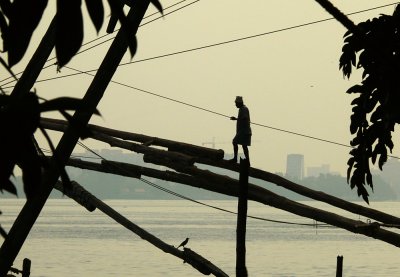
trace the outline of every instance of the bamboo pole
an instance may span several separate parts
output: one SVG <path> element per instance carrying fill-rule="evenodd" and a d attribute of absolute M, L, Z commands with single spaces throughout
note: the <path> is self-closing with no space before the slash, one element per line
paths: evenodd
<path fill-rule="evenodd" d="M 17 102 L 30 92 L 30 91 L 37 79 L 55 44 L 55 18 L 53 18 L 48 28 L 39 45 L 26 67 L 22 75 L 16 84 L 11 94 L 11 101 Z M 5 276 L 11 267 L 31 227 L 29 224 L 19 217 L 18 217 L 9 233 L 1 232 L 5 239 L 0 250 L 0 276 Z M 24 231 L 22 228 L 28 231 L 25 236 L 23 235 Z M 0 226 L 0 231 L 5 231 L 1 228 Z M 16 237 L 21 238 L 17 241 Z"/>
<path fill-rule="evenodd" d="M 29 258 L 24 258 L 23 262 L 22 277 L 28 277 L 30 276 L 31 264 L 31 260 L 27 259 Z"/>
<path fill-rule="evenodd" d="M 216 266 L 206 259 L 188 248 L 182 251 L 173 246 L 166 243 L 157 237 L 145 230 L 117 212 L 115 210 L 83 188 L 81 185 L 74 181 L 72 181 L 72 190 L 66 189 L 59 183 L 56 187 L 58 190 L 63 191 L 69 196 L 77 202 L 81 202 L 80 198 L 74 191 L 81 191 L 85 196 L 86 201 L 88 205 L 97 208 L 120 224 L 140 237 L 166 253 L 170 254 L 181 259 L 185 262 L 190 264 L 197 270 L 205 275 L 214 274 L 212 275 L 223 277 L 229 276 Z"/>
<path fill-rule="evenodd" d="M 152 145 L 164 147 L 170 151 L 179 152 L 188 155 L 201 157 L 213 160 L 222 160 L 224 156 L 224 151 L 220 150 L 212 149 L 191 144 L 169 140 L 140 134 L 116 130 L 95 125 L 89 123 L 88 128 L 92 131 L 110 136 L 119 138 L 124 140 L 128 140 L 138 142 L 148 146 Z M 54 119 L 46 118 L 41 118 L 41 124 L 44 128 L 64 132 L 67 126 L 67 122 L 63 120 Z"/>
<path fill-rule="evenodd" d="M 394 216 L 377 210 L 346 201 L 337 197 L 329 195 L 320 191 L 316 191 L 288 180 L 280 176 L 255 168 L 250 167 L 249 172 L 249 177 L 257 178 L 274 184 L 309 198 L 330 204 L 331 205 L 359 215 L 365 216 L 378 221 L 388 224 L 400 225 L 400 218 Z M 129 139 L 145 143 L 152 137 L 109 129 L 90 124 L 92 130 L 100 132 L 104 131 L 106 129 L 110 137 L 104 136 L 97 136 L 98 139 L 111 145 L 126 149 L 133 151 L 135 146 L 131 146 L 129 142 L 121 143 L 121 140 L 111 137 L 112 134 L 123 139 Z M 193 156 L 194 162 L 239 172 L 239 165 L 228 162 L 230 161 L 205 158 L 208 154 L 208 152 L 204 152 L 199 156 Z M 58 131 L 64 131 L 66 127 L 66 122 L 61 120 L 42 118 L 41 123 L 45 128 Z M 173 148 L 178 152 L 191 154 L 190 150 L 181 151 L 181 148 Z M 153 145 L 164 146 L 169 144 L 158 143 Z M 144 148 L 136 151 L 139 153 L 144 153 Z M 165 141 L 162 139 L 158 139 L 154 141 Z M 179 145 L 180 143 L 176 141 L 175 145 Z M 181 147 L 184 148 L 185 144 Z M 157 152 L 161 154 L 163 152 Z M 207 149 L 209 148 L 201 147 Z"/>
<path fill-rule="evenodd" d="M 343 256 L 337 256 L 337 262 L 336 277 L 342 277 L 343 275 Z"/>
<path fill-rule="evenodd" d="M 236 257 L 236 277 L 247 277 L 248 275 L 246 264 L 246 225 L 247 221 L 248 191 L 249 165 L 247 158 L 246 160 L 240 159 L 240 165 L 239 188 L 238 206 L 237 223 L 237 234 Z"/>
<path fill-rule="evenodd" d="M 77 183 L 75 182 L 71 182 L 71 187 L 69 188 L 63 185 L 61 181 L 57 181 L 54 187 L 54 188 L 58 190 L 70 198 L 74 200 L 79 204 L 85 208 L 90 212 L 93 212 L 96 208 L 96 206 L 91 203 L 89 198 L 91 197 L 91 194 L 87 192 L 84 188 Z"/>
<path fill-rule="evenodd" d="M 50 55 L 53 48 L 55 44 L 55 18 L 53 18 L 50 24 L 37 49 L 27 65 L 23 73 L 18 81 L 15 86 L 11 94 L 14 100 L 19 100 L 22 96 L 27 94 L 33 86 L 37 79 L 47 60 Z"/>
<path fill-rule="evenodd" d="M 93 170 L 115 174 L 123 176 L 137 178 L 138 175 L 145 175 L 151 177 L 188 185 L 231 196 L 238 197 L 239 193 L 239 182 L 229 177 L 216 174 L 206 170 L 202 170 L 194 167 L 180 168 L 184 174 L 170 171 L 162 171 L 128 164 L 119 162 L 105 161 L 100 164 L 72 159 L 68 163 L 68 165 L 81 168 L 89 167 Z M 248 199 L 286 211 L 304 217 L 329 224 L 349 231 L 355 233 L 361 234 L 380 240 L 400 248 L 400 234 L 380 228 L 378 224 L 374 223 L 370 224 L 348 218 L 303 204 L 291 200 L 273 193 L 266 189 L 253 184 L 249 184 L 248 191 Z"/>
<path fill-rule="evenodd" d="M 49 164 L 49 168 L 44 171 L 42 181 L 40 194 L 29 200 L 25 204 L 13 225 L 6 239 L 3 243 L 0 249 L 0 276 L 5 276 L 16 257 L 41 211 L 56 182 L 60 175 L 58 167 L 65 164 L 73 150 L 79 138 L 79 134 L 75 130 L 68 128 L 61 139 Z M 83 103 L 85 103 L 85 108 L 77 110 L 73 117 L 74 122 L 81 124 L 81 126 L 86 126 L 96 108 L 121 60 L 127 49 L 126 32 L 124 27 L 122 26 L 99 68 L 83 99 Z M 149 5 L 149 0 L 143 1 L 135 1 L 134 8 L 131 8 L 127 16 L 128 22 L 132 22 L 132 29 L 136 32 L 141 21 Z"/>
<path fill-rule="evenodd" d="M 314 200 L 320 201 L 353 213 L 367 217 L 384 223 L 400 225 L 400 218 L 372 208 L 362 206 L 325 193 L 321 191 L 317 191 L 298 184 L 272 173 L 251 167 L 249 170 L 249 176 L 255 178 L 274 184 Z M 229 161 L 223 160 L 218 162 L 202 159 L 200 160 L 196 160 L 196 163 L 200 163 L 212 166 L 218 166 L 218 167 L 239 172 L 239 165 L 230 163 Z"/>

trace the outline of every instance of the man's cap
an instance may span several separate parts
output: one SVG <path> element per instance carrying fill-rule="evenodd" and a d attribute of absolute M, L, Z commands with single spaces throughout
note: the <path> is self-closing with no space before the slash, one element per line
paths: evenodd
<path fill-rule="evenodd" d="M 243 99 L 242 96 L 236 96 L 235 102 L 238 103 L 243 103 Z"/>

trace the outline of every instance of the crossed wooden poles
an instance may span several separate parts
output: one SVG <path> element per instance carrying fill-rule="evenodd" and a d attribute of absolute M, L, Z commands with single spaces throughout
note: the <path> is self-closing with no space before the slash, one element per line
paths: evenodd
<path fill-rule="evenodd" d="M 222 159 L 223 151 L 148 136 L 115 130 L 94 125 L 89 125 L 90 137 L 117 147 L 143 154 L 144 161 L 174 169 L 165 171 L 114 161 L 102 160 L 100 164 L 76 159 L 69 159 L 67 165 L 76 167 L 135 178 L 140 178 L 144 176 L 180 183 L 208 190 L 227 195 L 239 197 L 239 181 L 226 176 L 217 174 L 210 171 L 198 168 L 195 164 L 204 164 L 239 172 L 239 164 L 234 164 Z M 255 201 L 305 217 L 334 226 L 381 240 L 400 248 L 400 234 L 386 230 L 384 226 L 400 227 L 400 218 L 377 210 L 359 205 L 297 184 L 277 175 L 254 168 L 249 168 L 249 176 L 280 186 L 312 199 L 324 202 L 355 214 L 365 216 L 377 222 L 367 223 L 355 220 L 303 204 L 278 195 L 262 187 L 250 183 L 248 189 L 248 199 Z M 67 126 L 66 121 L 42 118 L 41 123 L 46 129 L 64 131 Z M 166 150 L 160 149 L 159 146 L 167 148 Z"/>
<path fill-rule="evenodd" d="M 93 138 L 103 141 L 111 145 L 127 149 L 144 154 L 144 161 L 170 167 L 176 171 L 163 171 L 121 163 L 107 161 L 97 164 L 69 159 L 72 152 L 80 136 L 65 123 L 42 119 L 42 125 L 51 124 L 62 126 L 64 134 L 49 162 L 50 166 L 43 172 L 42 190 L 40 194 L 27 201 L 14 223 L 0 249 L 0 276 L 6 275 L 46 202 L 60 175 L 57 164 L 75 166 L 137 178 L 144 175 L 185 184 L 233 196 L 238 196 L 239 188 L 238 181 L 196 167 L 194 163 L 200 163 L 238 171 L 240 167 L 222 160 L 220 151 L 215 152 L 184 144 L 165 146 L 169 151 L 152 148 L 151 145 L 160 145 L 169 141 L 133 134 L 145 139 L 145 141 L 132 139 L 137 143 L 121 140 L 128 138 L 97 130 L 93 130 Z M 325 202 L 354 213 L 366 216 L 378 222 L 368 224 L 347 218 L 293 201 L 273 193 L 264 188 L 252 184 L 248 185 L 248 198 L 252 200 L 341 228 L 381 240 L 398 247 L 400 246 L 400 235 L 382 228 L 385 226 L 392 226 L 396 227 L 400 225 L 400 219 L 382 212 L 367 208 L 318 192 L 305 188 L 276 175 L 250 167 L 249 172 L 250 176 L 264 180 L 286 188 L 313 199 Z M 127 49 L 126 32 L 122 26 L 113 42 L 83 99 L 85 108 L 77 110 L 73 117 L 74 121 L 86 126 L 94 112 L 121 60 Z M 117 221 L 154 245 L 165 251 L 183 259 L 204 274 L 213 274 L 217 276 L 227 276 L 224 272 L 205 259 L 189 249 L 180 251 L 149 234 L 125 218 L 116 214 L 112 209 L 90 194 L 77 184 L 73 185 L 75 192 L 80 191 L 78 198 L 71 192 L 71 197 L 84 199 L 90 209 L 97 208 L 110 215 Z M 11 97 L 16 101 L 30 91 L 50 54 L 54 46 L 55 36 L 55 25 L 53 20 L 41 43 L 13 91 Z M 135 1 L 127 16 L 128 21 L 132 23 L 131 28 L 135 33 L 149 5 L 149 0 Z M 56 129 L 47 125 L 47 129 Z M 125 136 L 129 133 L 120 132 Z"/>

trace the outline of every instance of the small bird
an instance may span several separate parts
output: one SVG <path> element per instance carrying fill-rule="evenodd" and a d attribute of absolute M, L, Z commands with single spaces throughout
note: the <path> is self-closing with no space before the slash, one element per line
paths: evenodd
<path fill-rule="evenodd" d="M 182 246 L 183 247 L 188 243 L 189 239 L 190 238 L 186 238 L 177 248 L 181 247 Z"/>

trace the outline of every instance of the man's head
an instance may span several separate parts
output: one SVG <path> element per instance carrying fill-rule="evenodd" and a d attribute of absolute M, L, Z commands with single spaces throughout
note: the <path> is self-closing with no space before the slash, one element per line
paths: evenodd
<path fill-rule="evenodd" d="M 237 107 L 239 108 L 243 106 L 244 102 L 243 104 L 243 100 L 242 96 L 236 96 L 235 102 L 236 106 Z"/>

